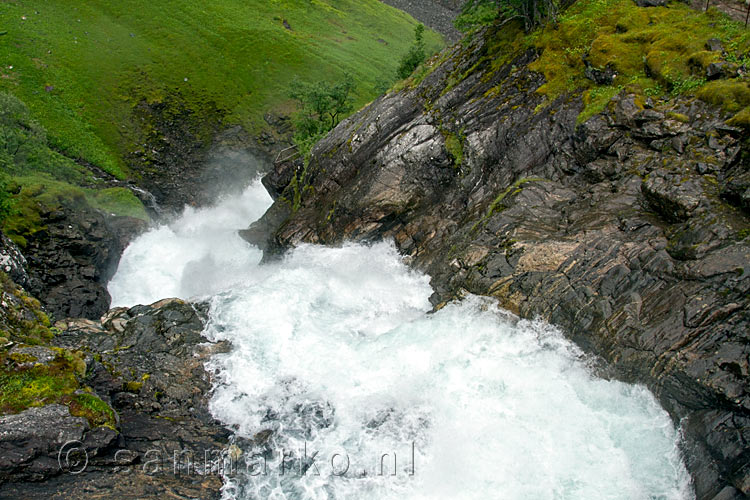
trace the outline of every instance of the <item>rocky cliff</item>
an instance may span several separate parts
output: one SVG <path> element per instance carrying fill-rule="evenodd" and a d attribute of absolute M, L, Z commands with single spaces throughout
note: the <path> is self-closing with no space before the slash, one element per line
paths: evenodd
<path fill-rule="evenodd" d="M 432 276 L 435 307 L 467 292 L 496 297 L 505 307 L 525 317 L 541 317 L 562 327 L 582 348 L 603 360 L 600 374 L 648 385 L 684 431 L 684 456 L 693 475 L 698 499 L 733 499 L 750 495 L 750 390 L 748 369 L 750 312 L 750 197 L 746 131 L 726 124 L 729 114 L 691 97 L 653 99 L 625 88 L 601 112 L 579 125 L 583 101 L 570 93 L 548 103 L 538 91 L 546 77 L 528 68 L 539 56 L 538 50 L 524 50 L 499 67 L 488 53 L 497 33 L 492 29 L 453 49 L 419 82 L 385 95 L 344 122 L 315 147 L 308 166 L 280 165 L 264 181 L 277 200 L 264 217 L 242 234 L 249 240 L 264 247 L 269 255 L 303 242 L 335 244 L 345 241 L 393 240 L 412 265 Z"/>
<path fill-rule="evenodd" d="M 34 339 L 15 337 L 0 346 L 0 385 L 3 390 L 0 424 L 0 498 L 219 498 L 224 463 L 232 449 L 228 445 L 229 432 L 210 415 L 207 406 L 211 384 L 203 365 L 209 356 L 227 346 L 206 343 L 202 335 L 204 310 L 173 298 L 150 306 L 114 309 L 99 321 L 75 319 L 58 322 L 56 335 L 45 345 L 34 345 Z M 14 297 L 23 305 L 23 297 L 8 282 L 3 304 Z M 0 317 L 2 329 L 13 333 L 18 323 Z M 28 408 L 22 410 L 24 393 L 38 391 Z M 19 390 L 12 381 L 22 380 L 26 388 Z M 39 389 L 50 383 L 50 391 Z"/>
<path fill-rule="evenodd" d="M 230 461 L 229 432 L 209 414 L 208 405 L 211 383 L 203 363 L 213 354 L 227 349 L 226 345 L 209 343 L 202 335 L 207 307 L 169 298 L 153 305 L 111 309 L 100 320 L 66 319 L 51 323 L 40 302 L 27 293 L 35 279 L 19 249 L 0 232 L 0 428 L 0 498 L 137 498 L 173 496 L 181 498 L 218 498 L 226 461 Z M 70 226 L 67 231 L 72 235 L 81 228 Z M 100 253 L 93 251 L 82 255 L 96 256 Z M 92 289 L 83 282 L 83 290 Z"/>

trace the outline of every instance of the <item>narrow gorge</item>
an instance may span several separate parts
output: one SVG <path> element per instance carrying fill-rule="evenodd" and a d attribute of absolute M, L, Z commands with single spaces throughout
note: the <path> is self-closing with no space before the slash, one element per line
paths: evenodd
<path fill-rule="evenodd" d="M 166 77 L 151 60 L 128 96 L 123 81 L 100 90 L 113 116 L 92 105 L 70 115 L 54 98 L 71 96 L 49 83 L 41 98 L 5 65 L 0 106 L 24 139 L 3 165 L 1 215 L 0 272 L 0 499 L 126 498 L 275 499 L 581 499 L 738 500 L 750 496 L 750 134 L 750 31 L 713 8 L 704 13 L 679 2 L 616 0 L 551 2 L 559 11 L 539 27 L 512 17 L 513 2 L 325 1 L 302 6 L 237 5 L 224 0 L 201 13 L 185 3 L 166 31 L 188 37 L 200 18 L 195 51 L 234 44 L 234 11 L 257 23 L 231 56 L 254 59 L 232 77 L 227 68 Z M 310 80 L 340 74 L 356 82 L 350 115 L 306 144 L 290 86 L 318 90 L 284 72 L 305 70 Z M 165 57 L 161 27 L 98 0 L 73 15 L 113 24 L 100 32 L 140 47 L 137 57 Z M 393 82 L 394 49 L 433 51 L 407 78 Z M 94 125 L 68 136 L 57 132 L 83 115 Z M 243 44 L 266 32 L 269 55 Z M 15 51 L 30 50 L 14 37 Z M 174 58 L 195 56 L 175 48 Z M 38 57 L 29 65 L 47 71 Z"/>

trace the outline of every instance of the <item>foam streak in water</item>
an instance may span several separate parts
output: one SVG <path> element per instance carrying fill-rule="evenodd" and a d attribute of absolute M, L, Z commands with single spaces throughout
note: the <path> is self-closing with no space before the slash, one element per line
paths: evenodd
<path fill-rule="evenodd" d="M 240 281 L 257 266 L 262 254 L 239 237 L 236 230 L 248 227 L 249 222 L 260 217 L 272 201 L 258 179 L 240 195 L 228 197 L 213 207 L 198 209 L 186 207 L 182 216 L 171 224 L 158 227 L 139 237 L 127 247 L 123 254 L 115 277 L 111 280 L 108 289 L 112 297 L 112 306 L 130 306 L 136 304 L 147 304 L 168 297 L 190 298 L 210 295 L 227 288 Z"/>
<path fill-rule="evenodd" d="M 392 244 L 346 245 L 340 248 L 300 246 L 279 262 L 259 267 L 260 252 L 239 239 L 234 232 L 261 214 L 270 201 L 258 182 L 240 197 L 229 198 L 210 210 L 187 210 L 180 220 L 147 233 L 128 247 L 110 289 L 116 305 L 130 305 L 170 297 L 210 296 L 210 320 L 205 333 L 211 339 L 232 341 L 232 352 L 215 356 L 206 367 L 216 376 L 217 383 L 210 407 L 215 416 L 236 430 L 236 442 L 243 450 L 240 467 L 226 476 L 225 499 L 572 499 L 691 499 L 690 480 L 678 451 L 679 438 L 668 416 L 646 388 L 595 378 L 578 349 L 554 328 L 542 322 L 518 321 L 487 298 L 470 297 L 429 315 L 429 278 L 406 268 Z M 269 468 L 257 474 L 259 456 Z M 304 453 L 317 458 L 305 462 L 298 457 Z"/>

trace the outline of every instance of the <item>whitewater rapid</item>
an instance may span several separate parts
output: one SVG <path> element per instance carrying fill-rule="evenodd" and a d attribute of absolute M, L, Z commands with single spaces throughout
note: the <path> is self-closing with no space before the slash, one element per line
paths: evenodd
<path fill-rule="evenodd" d="M 217 355 L 206 365 L 216 382 L 210 411 L 236 433 L 232 467 L 225 468 L 225 499 L 655 499 L 693 499 L 689 476 L 679 454 L 679 435 L 667 414 L 646 388 L 598 378 L 580 351 L 547 323 L 518 320 L 488 299 L 471 296 L 431 314 L 429 278 L 406 267 L 392 244 L 348 245 L 338 248 L 304 245 L 288 253 L 280 262 L 260 266 L 261 253 L 235 234 L 261 215 L 272 201 L 257 181 L 241 195 L 224 198 L 214 208 L 186 210 L 180 219 L 142 235 L 127 248 L 109 288 L 114 305 L 128 306 L 173 296 L 206 300 L 210 305 L 210 319 L 204 334 L 212 340 L 229 340 L 233 347 L 230 353 Z"/>

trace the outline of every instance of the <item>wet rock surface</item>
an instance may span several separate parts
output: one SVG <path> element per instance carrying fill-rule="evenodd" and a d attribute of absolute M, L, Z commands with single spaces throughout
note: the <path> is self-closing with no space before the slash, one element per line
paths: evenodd
<path fill-rule="evenodd" d="M 207 343 L 201 335 L 204 312 L 201 308 L 172 298 L 149 306 L 114 309 L 99 321 L 70 320 L 56 324 L 61 331 L 53 341 L 56 346 L 84 353 L 87 365 L 85 383 L 117 412 L 117 429 L 90 426 L 85 418 L 71 416 L 66 406 L 50 405 L 0 417 L 0 498 L 218 498 L 222 482 L 218 467 L 212 468 L 227 448 L 228 432 L 209 415 L 207 404 L 211 384 L 203 365 L 208 356 L 225 346 Z"/>
<path fill-rule="evenodd" d="M 0 232 L 0 271 L 4 272 L 9 278 L 24 289 L 30 289 L 31 281 L 27 269 L 27 261 L 20 250 L 4 233 Z"/>
<path fill-rule="evenodd" d="M 141 146 L 128 154 L 128 162 L 132 169 L 138 173 L 140 186 L 152 193 L 160 208 L 168 212 L 179 213 L 185 205 L 202 206 L 214 202 L 218 195 L 244 187 L 260 173 L 264 172 L 277 151 L 288 146 L 291 124 L 288 118 L 270 114 L 265 117 L 267 128 L 256 137 L 252 136 L 239 127 L 226 128 L 222 121 L 225 112 L 210 101 L 205 102 L 201 113 L 190 112 L 180 92 L 174 92 L 158 103 L 142 102 L 133 109 L 134 121 L 149 124 L 144 130 L 139 141 Z"/>
<path fill-rule="evenodd" d="M 685 431 L 684 453 L 699 499 L 741 498 L 750 493 L 750 363 L 750 239 L 750 221 L 746 201 L 748 170 L 746 132 L 725 125 L 727 116 L 697 100 L 654 101 L 624 92 L 615 97 L 604 112 L 577 126 L 581 99 L 563 97 L 549 104 L 534 92 L 545 80 L 527 68 L 537 55 L 531 50 L 503 68 L 493 69 L 480 36 L 471 47 L 455 47 L 450 57 L 414 88 L 386 95 L 345 121 L 316 146 L 305 174 L 277 172 L 269 181 L 281 195 L 267 215 L 243 234 L 252 241 L 264 240 L 268 255 L 303 242 L 334 244 L 347 240 L 368 241 L 391 239 L 414 266 L 432 275 L 435 305 L 466 292 L 497 297 L 505 307 L 525 317 L 540 316 L 562 327 L 581 347 L 607 361 L 603 375 L 646 384 Z M 305 188 L 298 211 L 291 211 L 292 187 L 282 184 L 294 174 Z"/>
<path fill-rule="evenodd" d="M 26 259 L 29 278 L 25 286 L 34 296 L 39 298 L 47 311 L 56 318 L 77 317 L 97 319 L 109 309 L 110 298 L 105 285 L 116 270 L 122 252 L 132 238 L 147 228 L 147 222 L 129 217 L 109 216 L 91 208 L 86 204 L 70 200 L 59 208 L 42 214 L 41 225 L 43 229 L 27 237 L 27 246 L 23 249 Z"/>

